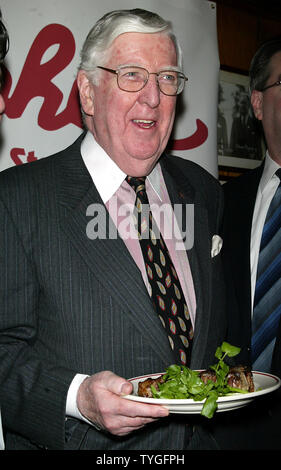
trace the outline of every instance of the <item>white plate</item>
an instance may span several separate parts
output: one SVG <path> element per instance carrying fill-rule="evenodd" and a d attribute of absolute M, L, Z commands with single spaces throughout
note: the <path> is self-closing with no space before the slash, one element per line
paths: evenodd
<path fill-rule="evenodd" d="M 250 393 L 236 393 L 218 398 L 217 403 L 218 405 L 217 412 L 227 411 L 242 407 L 248 404 L 255 398 L 272 392 L 280 387 L 281 381 L 278 377 L 271 374 L 253 371 L 253 378 L 255 387 L 255 391 Z M 134 388 L 132 394 L 124 396 L 124 398 L 138 402 L 153 404 L 159 404 L 163 405 L 169 409 L 171 413 L 192 414 L 200 414 L 204 403 L 204 401 L 195 401 L 192 399 L 161 399 L 141 397 L 137 396 L 138 390 L 138 383 L 148 378 L 152 378 L 154 379 L 164 374 L 165 373 L 158 373 L 137 377 L 128 380 L 133 384 Z"/>

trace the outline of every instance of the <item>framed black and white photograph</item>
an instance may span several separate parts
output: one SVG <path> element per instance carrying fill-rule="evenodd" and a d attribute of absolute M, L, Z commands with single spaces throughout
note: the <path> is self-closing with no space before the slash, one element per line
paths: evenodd
<path fill-rule="evenodd" d="M 220 178 L 223 172 L 228 179 L 239 174 L 248 169 L 254 168 L 260 164 L 264 154 L 264 143 L 259 121 L 257 121 L 251 111 L 251 107 L 249 91 L 249 75 L 220 70 L 218 101 L 217 141 L 218 143 L 218 158 Z"/>

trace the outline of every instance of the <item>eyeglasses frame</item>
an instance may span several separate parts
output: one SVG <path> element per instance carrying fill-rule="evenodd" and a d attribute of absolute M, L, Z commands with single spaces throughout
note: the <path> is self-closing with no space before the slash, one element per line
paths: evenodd
<path fill-rule="evenodd" d="M 143 89 L 146 85 L 148 81 L 150 75 L 156 75 L 158 79 L 158 77 L 159 74 L 166 71 L 168 72 L 169 70 L 165 70 L 158 72 L 150 72 L 146 69 L 144 67 L 136 66 L 131 66 L 132 67 L 139 68 L 145 70 L 148 74 L 148 79 L 140 89 L 136 91 L 128 90 L 126 90 L 120 87 L 118 79 L 118 75 L 120 71 L 123 68 L 129 68 L 130 66 L 125 66 L 118 69 L 113 69 L 101 66 L 97 66 L 97 68 L 107 71 L 116 75 L 117 75 L 117 83 L 119 88 L 123 91 L 125 91 L 131 93 L 135 93 Z M 176 96 L 180 94 L 184 89 L 185 82 L 188 81 L 188 77 L 185 76 L 184 73 L 177 70 L 170 70 L 171 71 L 177 72 L 184 80 L 183 88 L 180 92 L 173 95 L 168 94 L 162 91 L 157 78 L 157 82 L 157 83 L 161 92 L 165 95 L 168 96 Z"/>
<path fill-rule="evenodd" d="M 281 85 L 281 79 L 272 84 L 265 87 L 261 90 L 259 91 L 263 92 L 270 88 Z"/>

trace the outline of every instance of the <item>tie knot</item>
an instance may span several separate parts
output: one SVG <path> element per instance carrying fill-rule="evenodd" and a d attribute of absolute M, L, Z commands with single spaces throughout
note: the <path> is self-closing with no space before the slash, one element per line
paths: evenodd
<path fill-rule="evenodd" d="M 145 183 L 146 177 L 134 177 L 128 176 L 127 175 L 126 180 L 136 193 L 140 193 L 138 192 L 143 191 L 145 192 Z"/>

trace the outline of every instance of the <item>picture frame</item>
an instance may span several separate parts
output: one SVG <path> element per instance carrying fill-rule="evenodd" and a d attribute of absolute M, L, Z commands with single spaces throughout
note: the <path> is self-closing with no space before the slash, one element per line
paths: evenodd
<path fill-rule="evenodd" d="M 219 178 L 222 182 L 239 175 L 248 170 L 256 167 L 260 165 L 265 153 L 265 146 L 260 123 L 254 116 L 251 109 L 249 90 L 249 75 L 221 69 L 219 79 L 218 106 L 217 135 L 218 162 L 219 170 Z"/>

